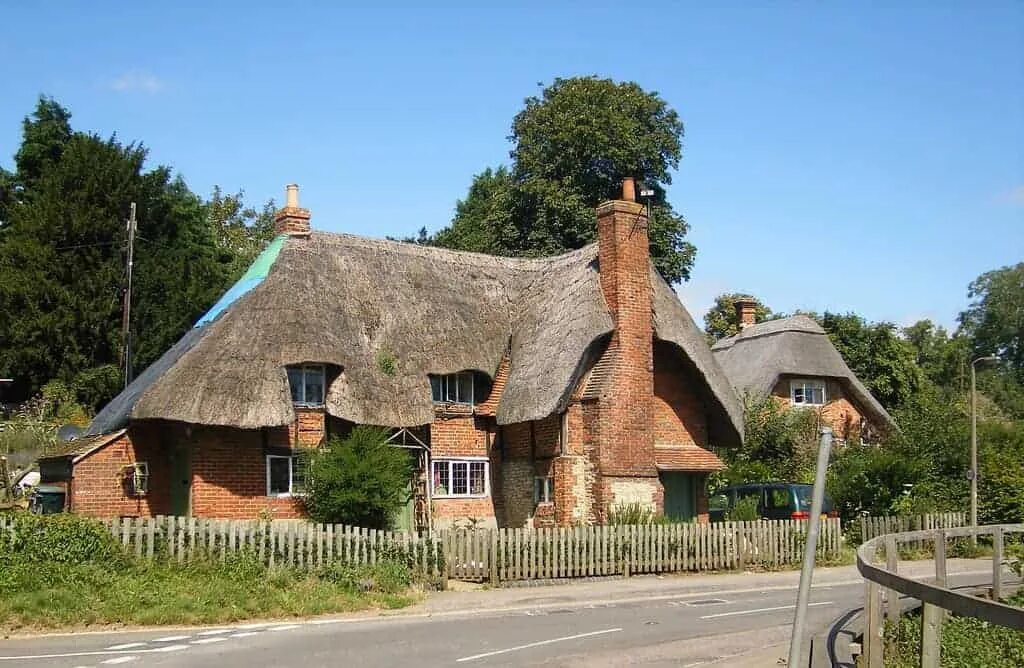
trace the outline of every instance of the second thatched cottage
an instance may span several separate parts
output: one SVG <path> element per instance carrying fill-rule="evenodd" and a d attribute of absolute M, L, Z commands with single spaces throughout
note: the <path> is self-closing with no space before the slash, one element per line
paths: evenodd
<path fill-rule="evenodd" d="M 503 258 L 310 230 L 310 212 L 298 206 L 297 186 L 289 186 L 286 207 L 276 214 L 278 235 L 241 280 L 185 336 L 97 415 L 86 436 L 43 464 L 50 478 L 65 483 L 70 510 L 97 515 L 187 514 L 225 518 L 302 516 L 301 454 L 333 434 L 344 434 L 356 424 L 385 425 L 418 462 L 406 524 L 443 526 L 468 517 L 487 525 L 513 526 L 597 522 L 619 504 L 638 503 L 676 518 L 706 518 L 705 477 L 723 465 L 708 447 L 737 445 L 742 436 L 742 409 L 734 391 L 684 306 L 651 265 L 645 208 L 634 201 L 634 182 L 625 180 L 622 197 L 597 208 L 598 243 L 561 256 L 541 259 Z"/>

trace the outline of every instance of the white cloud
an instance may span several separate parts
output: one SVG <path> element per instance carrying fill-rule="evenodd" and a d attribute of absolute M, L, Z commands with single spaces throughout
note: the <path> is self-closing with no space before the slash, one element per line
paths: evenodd
<path fill-rule="evenodd" d="M 149 94 L 155 94 L 164 89 L 165 83 L 159 78 L 150 72 L 142 70 L 132 70 L 125 73 L 109 82 L 109 87 L 113 90 L 121 92 L 141 92 Z"/>

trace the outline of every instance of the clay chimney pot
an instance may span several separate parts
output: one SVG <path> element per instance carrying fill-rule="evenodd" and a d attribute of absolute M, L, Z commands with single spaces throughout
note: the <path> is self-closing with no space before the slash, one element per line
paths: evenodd
<path fill-rule="evenodd" d="M 631 202 L 636 201 L 635 182 L 634 177 L 624 177 L 622 184 L 622 193 L 621 198 L 622 200 Z"/>

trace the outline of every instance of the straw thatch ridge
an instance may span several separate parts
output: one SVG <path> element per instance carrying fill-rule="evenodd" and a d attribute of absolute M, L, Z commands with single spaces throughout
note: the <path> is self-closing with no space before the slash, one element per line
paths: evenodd
<path fill-rule="evenodd" d="M 746 328 L 737 334 L 717 342 L 711 350 L 738 391 L 759 394 L 769 394 L 782 376 L 812 376 L 833 378 L 839 381 L 850 396 L 874 423 L 890 429 L 895 426 L 891 417 L 847 365 L 822 328 L 808 316 L 798 315 L 787 318 L 763 322 Z"/>
<path fill-rule="evenodd" d="M 327 413 L 357 423 L 398 427 L 428 424 L 435 418 L 428 376 L 473 369 L 492 376 L 507 355 L 510 371 L 495 415 L 501 424 L 540 419 L 564 409 L 573 390 L 614 327 L 601 291 L 596 244 L 553 258 L 530 259 L 497 257 L 341 234 L 314 232 L 310 237 L 288 239 L 265 280 L 204 327 L 192 331 L 105 410 L 94 427 L 118 428 L 131 419 L 159 419 L 243 428 L 282 426 L 294 421 L 285 366 L 305 362 L 328 364 L 332 379 L 325 396 Z M 674 343 L 709 386 L 703 390 L 723 415 L 729 443 L 742 431 L 738 401 L 685 308 L 653 269 L 656 336 Z"/>

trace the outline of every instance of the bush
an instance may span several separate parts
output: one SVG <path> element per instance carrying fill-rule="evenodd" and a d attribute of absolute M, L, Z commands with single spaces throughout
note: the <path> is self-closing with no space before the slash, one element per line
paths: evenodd
<path fill-rule="evenodd" d="M 407 451 L 387 444 L 387 431 L 377 427 L 357 426 L 346 439 L 333 439 L 313 457 L 310 466 L 306 505 L 311 517 L 319 523 L 344 523 L 370 528 L 387 529 L 393 516 L 408 499 L 408 487 L 411 473 L 409 456 Z"/>
<path fill-rule="evenodd" d="M 759 503 L 757 498 L 752 496 L 747 496 L 737 500 L 736 504 L 726 513 L 725 519 L 729 521 L 753 521 L 762 519 L 758 507 Z"/>
<path fill-rule="evenodd" d="M 27 513 L 17 513 L 14 520 L 12 539 L 6 535 L 0 541 L 0 555 L 14 557 L 24 562 L 35 563 L 81 564 L 92 563 L 110 567 L 120 567 L 126 564 L 127 558 L 122 548 L 106 527 L 94 520 L 74 515 L 62 514 L 41 516 Z"/>
<path fill-rule="evenodd" d="M 609 508 L 607 519 L 608 525 L 634 525 L 667 524 L 669 520 L 662 515 L 657 514 L 655 510 L 644 504 L 635 502 L 618 504 Z"/>

